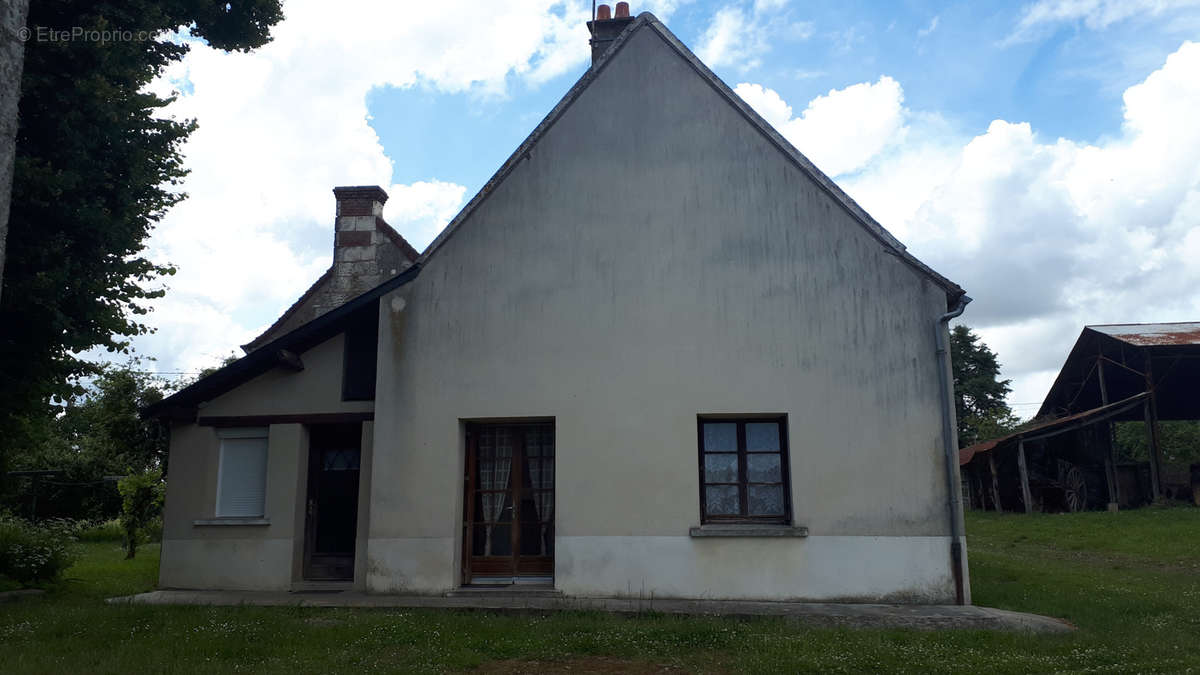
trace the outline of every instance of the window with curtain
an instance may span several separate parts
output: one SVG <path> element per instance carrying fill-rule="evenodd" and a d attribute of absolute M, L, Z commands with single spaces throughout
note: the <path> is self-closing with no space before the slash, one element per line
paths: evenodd
<path fill-rule="evenodd" d="M 750 522 L 755 523 L 789 523 L 791 515 L 787 449 L 786 419 L 781 417 L 715 418 L 698 418 L 701 490 L 700 496 L 702 523 Z"/>
<path fill-rule="evenodd" d="M 242 428 L 238 429 L 223 429 L 218 432 L 220 447 L 216 517 L 263 517 L 265 513 L 265 494 L 267 470 L 268 428 Z"/>

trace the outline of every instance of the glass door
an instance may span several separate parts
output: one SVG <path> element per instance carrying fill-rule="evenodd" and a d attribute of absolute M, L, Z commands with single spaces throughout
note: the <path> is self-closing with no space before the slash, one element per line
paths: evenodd
<path fill-rule="evenodd" d="M 464 584 L 551 584 L 553 580 L 554 504 L 554 429 L 552 421 L 527 423 L 473 424 L 467 428 L 467 448 L 464 535 Z"/>

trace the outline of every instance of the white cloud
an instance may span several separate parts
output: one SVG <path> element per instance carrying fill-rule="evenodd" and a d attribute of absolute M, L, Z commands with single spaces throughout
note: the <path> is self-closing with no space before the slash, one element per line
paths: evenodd
<path fill-rule="evenodd" d="M 787 5 L 789 0 L 755 0 L 753 7 L 756 13 L 760 13 L 777 11 L 782 9 Z"/>
<path fill-rule="evenodd" d="M 746 69 L 760 65 L 760 55 L 767 50 L 766 37 L 740 7 L 728 6 L 722 8 L 715 13 L 712 22 L 701 38 L 696 51 L 700 59 L 712 68 L 730 65 Z"/>
<path fill-rule="evenodd" d="M 712 68 L 728 66 L 745 71 L 761 65 L 763 56 L 771 49 L 771 40 L 775 37 L 796 41 L 808 39 L 814 32 L 813 23 L 806 21 L 789 21 L 786 14 L 787 0 L 756 0 L 748 9 L 744 5 L 730 4 L 723 6 L 714 13 L 711 22 L 699 40 L 695 52 L 702 61 Z"/>
<path fill-rule="evenodd" d="M 1115 23 L 1132 18 L 1154 17 L 1173 10 L 1200 5 L 1200 0 L 1039 0 L 1024 7 L 1015 29 L 1006 41 L 1013 42 L 1028 39 L 1038 34 L 1039 29 L 1059 23 L 1082 21 L 1085 26 L 1093 30 L 1101 30 Z"/>
<path fill-rule="evenodd" d="M 150 87 L 156 92 L 183 92 L 165 114 L 198 120 L 200 126 L 184 147 L 185 165 L 192 170 L 183 187 L 191 197 L 171 211 L 148 243 L 152 258 L 177 264 L 180 272 L 168 281 L 171 291 L 149 318 L 160 332 L 138 340 L 139 350 L 160 356 L 160 369 L 191 367 L 214 354 L 224 354 L 278 316 L 330 263 L 334 206 L 332 186 L 376 183 L 390 188 L 384 216 L 420 249 L 460 208 L 466 188 L 432 178 L 409 185 L 391 185 L 392 164 L 368 120 L 366 97 L 371 88 L 423 86 L 443 91 L 502 97 L 510 77 L 536 84 L 586 63 L 589 56 L 586 22 L 591 6 L 570 0 L 510 0 L 499 9 L 469 0 L 447 0 L 437 3 L 397 3 L 351 0 L 334 5 L 316 0 L 289 0 L 284 7 L 286 19 L 274 29 L 275 41 L 252 53 L 225 54 L 195 43 L 190 54 Z M 667 14 L 676 2 L 656 2 Z"/>
<path fill-rule="evenodd" d="M 850 173 L 863 167 L 888 146 L 901 141 L 907 130 L 904 124 L 903 91 L 896 80 L 883 75 L 877 82 L 856 84 L 813 99 L 799 117 L 793 117 L 791 107 L 773 90 L 751 83 L 738 84 L 734 91 L 823 171 L 832 176 Z"/>
<path fill-rule="evenodd" d="M 935 15 L 928 26 L 925 28 L 918 30 L 918 38 L 924 38 L 935 32 L 938 27 L 940 19 L 940 15 Z"/>
<path fill-rule="evenodd" d="M 389 224 L 403 233 L 408 241 L 419 251 L 424 249 L 459 211 L 466 196 L 466 188 L 460 185 L 433 180 L 428 182 L 420 181 L 407 185 L 393 185 L 389 190 L 389 200 L 386 206 Z"/>
<path fill-rule="evenodd" d="M 1200 129 L 1194 122 L 1194 111 L 1200 108 L 1200 44 L 1186 42 L 1162 67 L 1125 92 L 1124 124 L 1118 136 L 1096 144 L 1041 139 L 1029 124 L 997 120 L 974 138 L 957 137 L 937 121 L 910 114 L 904 120 L 911 130 L 904 144 L 884 151 L 865 170 L 842 184 L 858 201 L 905 242 L 915 254 L 965 287 L 976 300 L 964 317 L 999 354 L 1007 376 L 1014 379 L 1013 401 L 1040 401 L 1083 324 L 1196 319 L 1200 311 L 1200 249 Z"/>

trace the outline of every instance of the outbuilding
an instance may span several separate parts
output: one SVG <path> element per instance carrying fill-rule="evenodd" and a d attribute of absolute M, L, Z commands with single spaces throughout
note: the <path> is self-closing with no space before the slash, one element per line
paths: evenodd
<path fill-rule="evenodd" d="M 1111 509 L 1141 505 L 1165 499 L 1200 503 L 1200 464 L 1164 459 L 1159 421 L 1200 421 L 1200 322 L 1092 325 L 1083 328 L 1032 424 L 1004 436 L 962 449 L 960 457 L 969 502 L 975 507 L 1018 511 Z M 1147 455 L 1142 462 L 1120 457 L 1114 441 L 1113 424 L 1122 422 L 1138 423 L 1145 431 Z"/>

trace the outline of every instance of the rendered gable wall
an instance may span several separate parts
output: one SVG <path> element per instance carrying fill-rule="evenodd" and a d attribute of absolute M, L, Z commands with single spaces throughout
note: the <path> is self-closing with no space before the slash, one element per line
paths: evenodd
<path fill-rule="evenodd" d="M 781 599 L 898 599 L 931 602 L 954 601 L 933 326 L 946 306 L 946 292 L 899 260 L 780 152 L 656 33 L 645 27 L 637 31 L 514 170 L 426 261 L 419 277 L 381 302 L 380 362 L 367 586 L 376 591 L 440 592 L 459 585 L 464 419 L 552 416 L 557 429 L 556 587 L 569 594 Z M 688 527 L 699 524 L 696 418 L 699 413 L 787 413 L 789 419 L 794 521 L 811 529 L 808 539 L 692 539 Z"/>

